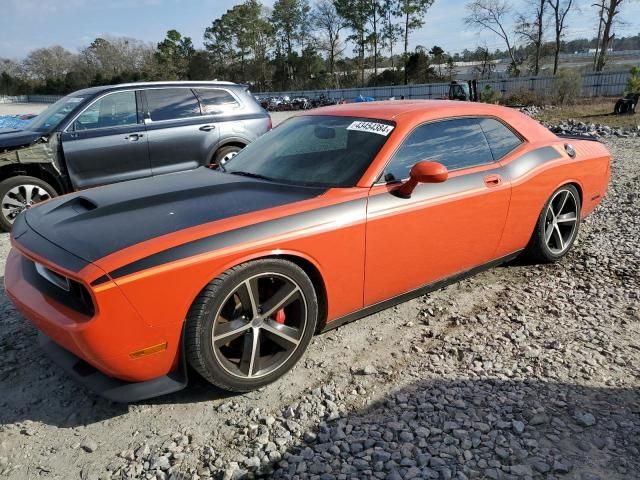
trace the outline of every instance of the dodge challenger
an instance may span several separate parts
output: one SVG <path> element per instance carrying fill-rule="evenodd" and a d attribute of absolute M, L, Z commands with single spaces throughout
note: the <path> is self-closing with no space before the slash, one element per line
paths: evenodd
<path fill-rule="evenodd" d="M 581 222 L 604 197 L 610 174 L 610 155 L 601 143 L 587 139 L 559 137 L 522 113 L 498 106 L 440 101 L 393 101 L 327 107 L 290 120 L 251 144 L 217 170 L 200 169 L 96 188 L 57 197 L 25 211 L 15 219 L 5 274 L 6 291 L 19 310 L 40 330 L 40 346 L 72 377 L 114 401 L 135 401 L 175 391 L 187 385 L 187 372 L 194 370 L 214 385 L 236 392 L 253 390 L 280 378 L 301 358 L 314 333 L 341 325 L 522 254 L 544 263 L 563 258 L 574 243 Z"/>

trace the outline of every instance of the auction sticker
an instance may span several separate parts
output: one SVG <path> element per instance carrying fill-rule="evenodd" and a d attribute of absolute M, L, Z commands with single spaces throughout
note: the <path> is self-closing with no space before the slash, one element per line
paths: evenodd
<path fill-rule="evenodd" d="M 387 136 L 391 133 L 395 126 L 392 125 L 381 123 L 366 121 L 353 121 L 347 128 L 347 130 L 366 132 Z"/>

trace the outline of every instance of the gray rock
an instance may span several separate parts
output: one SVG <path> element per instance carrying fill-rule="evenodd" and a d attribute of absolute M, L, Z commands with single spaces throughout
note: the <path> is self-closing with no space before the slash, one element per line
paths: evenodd
<path fill-rule="evenodd" d="M 81 442 L 80 446 L 83 450 L 89 453 L 93 453 L 98 447 L 98 445 L 96 441 L 89 437 L 87 437 Z"/>

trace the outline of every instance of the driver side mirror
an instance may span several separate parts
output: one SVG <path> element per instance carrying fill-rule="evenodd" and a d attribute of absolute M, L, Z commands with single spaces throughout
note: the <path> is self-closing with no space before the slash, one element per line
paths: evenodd
<path fill-rule="evenodd" d="M 396 192 L 397 195 L 403 198 L 409 198 L 418 183 L 440 183 L 446 181 L 448 177 L 448 170 L 444 165 L 438 162 L 428 161 L 419 161 L 410 169 L 410 177 Z"/>

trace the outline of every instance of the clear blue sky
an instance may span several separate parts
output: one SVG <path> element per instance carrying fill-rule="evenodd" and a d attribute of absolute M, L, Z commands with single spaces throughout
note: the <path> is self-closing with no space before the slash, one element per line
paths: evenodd
<path fill-rule="evenodd" d="M 0 0 L 0 57 L 17 58 L 24 57 L 31 49 L 58 44 L 75 52 L 100 35 L 126 36 L 156 43 L 163 38 L 167 30 L 174 28 L 193 39 L 196 46 L 201 46 L 204 28 L 240 0 Z M 427 15 L 425 26 L 412 36 L 411 46 L 421 45 L 430 47 L 436 44 L 453 53 L 467 47 L 472 48 L 479 43 L 484 43 L 492 49 L 504 47 L 499 38 L 486 34 L 481 35 L 466 29 L 462 19 L 467 13 L 465 7 L 467 0 L 437 0 Z M 574 12 L 568 22 L 571 27 L 568 31 L 567 38 L 596 36 L 596 16 L 591 0 L 578 0 L 578 4 L 582 5 L 580 12 Z M 640 32 L 640 2 L 628 0 L 628 4 L 623 7 L 626 18 L 631 19 L 617 28 L 618 36 L 631 35 Z M 513 0 L 520 8 L 527 0 Z M 275 0 L 263 0 L 264 5 L 271 6 Z"/>

